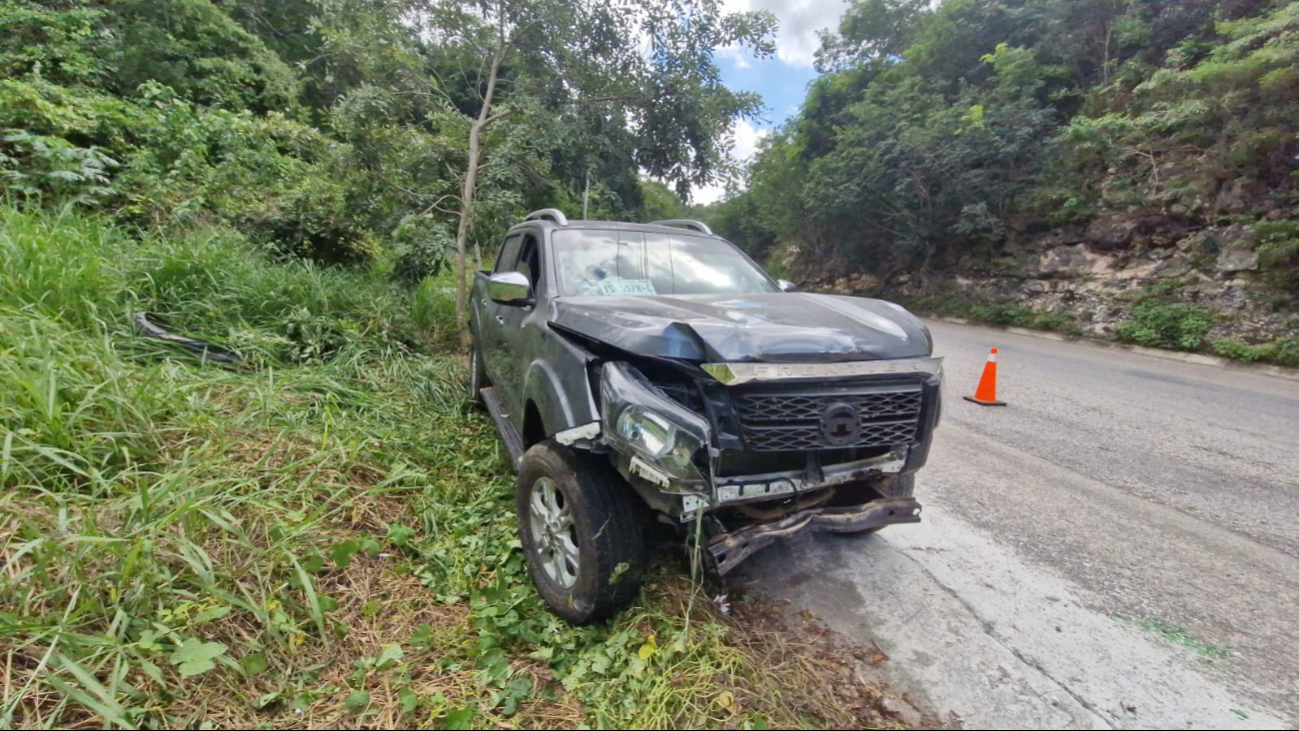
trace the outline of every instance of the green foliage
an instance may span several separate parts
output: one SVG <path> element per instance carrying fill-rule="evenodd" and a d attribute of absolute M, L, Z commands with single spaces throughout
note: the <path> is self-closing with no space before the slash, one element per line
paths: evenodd
<path fill-rule="evenodd" d="M 92 81 L 107 69 L 101 48 L 112 42 L 101 26 L 107 11 L 88 3 L 74 3 L 60 7 L 51 3 L 41 3 L 28 0 L 17 0 L 0 5 L 0 26 L 6 29 L 4 39 L 0 41 L 0 78 L 10 79 L 34 73 L 41 77 L 58 83 Z"/>
<path fill-rule="evenodd" d="M 175 89 L 181 97 L 198 104 L 265 112 L 285 109 L 296 101 L 298 90 L 294 71 L 259 39 L 242 28 L 220 6 L 208 0 L 126 0 L 116 3 L 111 15 L 103 16 L 107 27 L 102 31 L 117 40 L 111 62 L 112 75 L 105 78 L 107 88 L 118 95 L 128 93 L 148 81 Z"/>
<path fill-rule="evenodd" d="M 637 727 L 818 726 L 840 728 L 855 724 L 831 682 L 807 676 L 787 649 L 714 614 L 711 603 L 673 567 L 660 573 L 635 607 L 601 627 L 572 628 L 548 612 L 529 581 L 514 529 L 512 478 L 489 420 L 464 407 L 464 362 L 427 338 L 407 345 L 393 340 L 405 325 L 408 293 L 377 273 L 354 269 L 327 272 L 299 261 L 271 262 L 230 234 L 142 239 L 73 209 L 42 213 L 0 208 L 0 423 L 0 548 L 8 572 L 0 587 L 0 638 L 9 654 L 11 689 L 0 705 L 0 724 L 15 727 L 125 726 L 176 727 L 218 716 L 238 727 L 353 724 L 454 727 L 568 725 Z M 286 340 L 280 317 L 298 308 L 352 332 L 332 353 L 301 360 L 295 347 L 229 370 L 155 347 L 129 329 L 131 311 L 163 311 L 188 334 L 256 344 Z M 426 289 L 426 297 L 451 298 L 445 278 Z"/>
<path fill-rule="evenodd" d="M 178 667 L 178 671 L 182 677 L 198 675 L 216 668 L 215 660 L 225 654 L 228 648 L 221 643 L 209 642 L 203 642 L 193 637 L 184 641 L 172 654 L 170 659 L 172 664 Z"/>
<path fill-rule="evenodd" d="M 1290 367 L 1299 367 L 1299 337 L 1290 337 L 1259 344 L 1249 344 L 1237 340 L 1225 339 L 1214 340 L 1211 345 L 1213 352 L 1223 357 L 1248 363 L 1266 363 Z"/>
<path fill-rule="evenodd" d="M 739 42 L 769 54 L 772 17 L 761 13 L 722 14 L 712 3 L 684 2 L 671 12 L 650 1 L 622 8 L 538 0 L 510 5 L 505 22 L 512 30 L 491 117 L 501 121 L 480 138 L 477 187 L 469 201 L 460 201 L 470 126 L 482 110 L 485 81 L 464 70 L 488 65 L 498 26 L 459 3 L 355 0 L 248 0 L 233 4 L 199 0 L 128 0 L 121 2 L 14 0 L 0 11 L 0 193 L 55 205 L 66 200 L 104 207 L 131 224 L 179 228 L 216 223 L 236 227 L 273 250 L 331 262 L 383 261 L 392 275 L 410 286 L 439 271 L 450 255 L 457 217 L 470 209 L 470 242 L 481 249 L 530 208 L 559 204 L 573 213 L 589 173 L 597 212 L 614 219 L 643 215 L 640 168 L 676 183 L 682 192 L 726 174 L 723 139 L 734 117 L 756 113 L 758 99 L 721 86 L 711 53 L 718 46 Z M 642 55 L 637 29 L 653 27 L 660 44 L 656 57 Z"/>
<path fill-rule="evenodd" d="M 666 185 L 658 181 L 652 180 L 640 180 L 640 188 L 643 200 L 642 209 L 642 220 L 647 221 L 677 219 L 687 217 L 686 206 L 682 203 L 677 194 Z"/>
<path fill-rule="evenodd" d="M 1268 280 L 1277 288 L 1293 292 L 1299 291 L 1299 221 L 1289 220 L 1259 221 L 1253 228 L 1260 266 Z"/>
<path fill-rule="evenodd" d="M 7 190 L 27 198 L 39 198 L 45 194 L 78 203 L 88 203 L 111 192 L 107 186 L 109 170 L 117 165 L 116 161 L 97 147 L 82 148 L 74 145 L 63 138 L 33 134 L 25 130 L 10 130 L 0 138 L 0 175 Z"/>
<path fill-rule="evenodd" d="M 1028 239 L 1052 227 L 1084 227 L 1098 214 L 1130 216 L 1151 226 L 1192 227 L 1256 222 L 1267 205 L 1289 211 L 1296 203 L 1293 139 L 1299 132 L 1296 97 L 1299 5 L 1251 0 L 1192 0 L 1172 4 L 1127 0 L 1041 0 L 1033 2 L 854 0 L 836 31 L 823 37 L 819 70 L 800 113 L 761 148 L 747 171 L 747 189 L 713 207 L 710 223 L 757 255 L 782 247 L 798 247 L 805 273 L 820 276 L 847 263 L 888 279 L 893 273 L 991 258 L 1008 239 Z M 1297 270 L 1286 238 L 1279 234 L 1260 257 L 1270 285 L 1293 288 L 1285 273 Z"/>
<path fill-rule="evenodd" d="M 1150 347 L 1156 347 L 1195 352 L 1201 350 L 1205 344 L 1205 338 L 1215 319 L 1215 313 L 1201 306 L 1189 303 L 1170 303 L 1157 297 L 1150 297 L 1133 306 L 1129 319 L 1118 324 L 1115 329 L 1116 336 L 1122 341 Z"/>

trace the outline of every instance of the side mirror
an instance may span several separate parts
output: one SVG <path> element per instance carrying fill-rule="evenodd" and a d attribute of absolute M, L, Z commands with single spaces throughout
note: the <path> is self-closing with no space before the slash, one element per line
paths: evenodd
<path fill-rule="evenodd" d="M 503 305 L 520 306 L 531 305 L 534 301 L 534 295 L 529 279 L 522 273 L 515 271 L 496 273 L 489 277 L 487 285 L 488 296 L 492 301 Z"/>
<path fill-rule="evenodd" d="M 782 292 L 794 292 L 798 290 L 798 285 L 788 280 L 783 279 L 779 279 L 777 283 Z"/>

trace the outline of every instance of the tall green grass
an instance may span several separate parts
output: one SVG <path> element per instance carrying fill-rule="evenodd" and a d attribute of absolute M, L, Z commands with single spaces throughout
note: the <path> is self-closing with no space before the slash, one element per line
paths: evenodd
<path fill-rule="evenodd" d="M 571 629 L 546 612 L 526 576 L 513 531 L 512 484 L 491 425 L 464 403 L 462 358 L 441 346 L 454 336 L 448 281 L 426 281 L 413 291 L 394 287 L 382 271 L 321 268 L 302 261 L 274 261 L 227 230 L 174 238 L 124 231 L 91 216 L 0 208 L 0 449 L 0 728 L 87 726 L 441 727 L 446 726 L 688 726 L 836 725 L 856 722 L 818 678 L 815 661 L 717 616 L 698 591 L 669 569 L 636 607 L 606 627 Z M 158 313 L 178 331 L 239 348 L 248 360 L 226 369 L 144 340 L 129 325 L 139 311 Z"/>

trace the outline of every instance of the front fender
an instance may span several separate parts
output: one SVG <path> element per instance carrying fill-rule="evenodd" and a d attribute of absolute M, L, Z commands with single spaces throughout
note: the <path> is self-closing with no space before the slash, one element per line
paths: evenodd
<path fill-rule="evenodd" d="M 535 404 L 541 417 L 546 436 L 550 437 L 559 432 L 596 421 L 599 417 L 586 373 L 586 365 L 584 357 L 580 362 L 560 370 L 549 362 L 539 359 L 532 362 L 525 377 L 524 387 L 527 400 Z"/>

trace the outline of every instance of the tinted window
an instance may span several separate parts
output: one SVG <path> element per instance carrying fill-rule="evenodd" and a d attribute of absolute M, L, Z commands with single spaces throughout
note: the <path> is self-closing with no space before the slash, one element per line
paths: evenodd
<path fill-rule="evenodd" d="M 540 269 L 539 262 L 539 250 L 536 237 L 529 235 L 524 238 L 519 255 L 518 262 L 514 269 L 528 277 L 534 291 L 538 289 Z"/>
<path fill-rule="evenodd" d="M 740 294 L 779 292 L 778 287 L 770 278 L 732 246 L 724 241 L 685 234 L 607 230 L 565 230 L 554 233 L 558 290 L 561 296 L 613 295 Z"/>
<path fill-rule="evenodd" d="M 495 268 L 493 273 L 498 273 L 514 271 L 518 260 L 523 239 L 522 235 L 515 235 L 508 238 L 504 244 L 499 254 Z"/>

